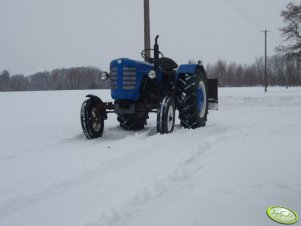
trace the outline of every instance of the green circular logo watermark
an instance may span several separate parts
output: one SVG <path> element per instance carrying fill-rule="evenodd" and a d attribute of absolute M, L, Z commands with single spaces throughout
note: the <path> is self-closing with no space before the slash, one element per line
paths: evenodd
<path fill-rule="evenodd" d="M 266 212 L 269 217 L 270 218 L 274 221 L 282 224 L 286 224 L 287 225 L 296 223 L 298 220 L 298 216 L 296 212 L 288 208 L 284 207 L 276 206 L 271 206 L 273 207 L 269 207 Z"/>

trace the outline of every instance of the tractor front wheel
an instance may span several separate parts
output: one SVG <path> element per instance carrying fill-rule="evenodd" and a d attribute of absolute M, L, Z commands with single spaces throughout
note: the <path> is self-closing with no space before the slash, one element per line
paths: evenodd
<path fill-rule="evenodd" d="M 81 108 L 81 114 L 80 116 L 82 128 L 84 133 L 87 138 L 88 139 L 92 139 L 97 138 L 102 136 L 104 128 L 104 120 L 102 116 L 101 118 L 101 113 L 97 108 L 97 101 L 92 99 L 87 99 L 89 100 L 84 101 Z"/>
<path fill-rule="evenodd" d="M 161 101 L 159 110 L 157 114 L 157 132 L 161 134 L 170 133 L 172 132 L 174 128 L 175 118 L 175 105 L 174 100 L 170 97 L 167 96 Z"/>

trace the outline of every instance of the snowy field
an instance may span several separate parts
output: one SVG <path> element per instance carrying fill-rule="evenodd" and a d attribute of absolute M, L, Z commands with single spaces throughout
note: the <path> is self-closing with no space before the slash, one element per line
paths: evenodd
<path fill-rule="evenodd" d="M 181 129 L 178 119 L 173 134 L 163 135 L 156 134 L 155 114 L 152 114 L 145 130 L 137 132 L 122 131 L 116 120 L 116 116 L 112 114 L 105 123 L 105 130 L 102 138 L 94 140 L 87 140 L 82 133 L 79 116 L 81 104 L 88 93 L 96 94 L 106 100 L 110 100 L 110 92 L 105 90 L 30 92 L 14 92 L 0 93 L 0 226 L 110 226 L 114 225 L 139 226 L 216 226 L 229 225 L 233 226 L 278 225 L 266 216 L 266 209 L 272 205 L 279 205 L 291 208 L 301 216 L 301 88 L 269 88 L 266 94 L 261 86 L 257 88 L 219 88 L 220 102 L 218 111 L 210 111 L 206 127 L 193 130 Z M 301 225 L 300 221 L 295 225 Z"/>

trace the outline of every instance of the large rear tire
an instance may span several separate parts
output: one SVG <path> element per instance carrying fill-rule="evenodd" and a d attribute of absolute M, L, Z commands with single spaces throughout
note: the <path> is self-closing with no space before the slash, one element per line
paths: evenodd
<path fill-rule="evenodd" d="M 117 120 L 119 121 L 121 127 L 126 130 L 139 130 L 144 129 L 144 125 L 146 125 L 148 117 L 148 114 L 146 113 L 137 113 L 135 114 L 118 114 Z"/>
<path fill-rule="evenodd" d="M 84 101 L 81 108 L 81 113 L 80 117 L 81 121 L 81 125 L 84 133 L 87 138 L 88 139 L 92 139 L 97 138 L 102 136 L 104 128 L 104 120 L 101 116 L 101 114 L 97 109 L 96 104 L 97 106 L 97 101 L 92 99 L 87 99 L 89 100 Z"/>
<path fill-rule="evenodd" d="M 185 128 L 191 128 L 193 129 L 204 126 L 206 125 L 208 110 L 208 91 L 207 80 L 205 72 L 203 68 L 199 68 L 194 74 L 180 74 L 177 83 L 177 107 L 179 111 L 179 117 L 181 122 L 181 126 Z"/>
<path fill-rule="evenodd" d="M 174 100 L 170 97 L 167 96 L 161 101 L 159 110 L 157 114 L 157 132 L 161 134 L 170 133 L 172 132 L 174 128 L 175 118 L 175 105 Z"/>

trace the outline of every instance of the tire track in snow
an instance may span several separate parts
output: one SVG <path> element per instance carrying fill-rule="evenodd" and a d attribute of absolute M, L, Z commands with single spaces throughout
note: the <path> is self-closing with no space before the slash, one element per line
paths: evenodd
<path fill-rule="evenodd" d="M 145 204 L 151 201 L 160 199 L 168 194 L 172 190 L 184 183 L 188 182 L 205 167 L 203 165 L 205 160 L 202 157 L 212 151 L 215 145 L 218 145 L 229 137 L 226 135 L 229 133 L 228 129 L 220 127 L 218 128 L 209 126 L 206 132 L 207 135 L 203 136 L 191 151 L 186 152 L 186 157 L 178 161 L 172 172 L 160 180 L 152 181 L 151 185 L 145 187 L 132 197 L 130 198 L 120 206 L 102 213 L 98 221 L 86 223 L 85 226 L 96 226 L 107 225 L 111 226 L 116 225 L 123 225 L 124 220 L 135 216 Z M 217 135 L 215 130 L 219 130 L 219 134 Z M 197 132 L 198 129 L 193 131 Z M 215 135 L 212 136 L 213 132 Z"/>

